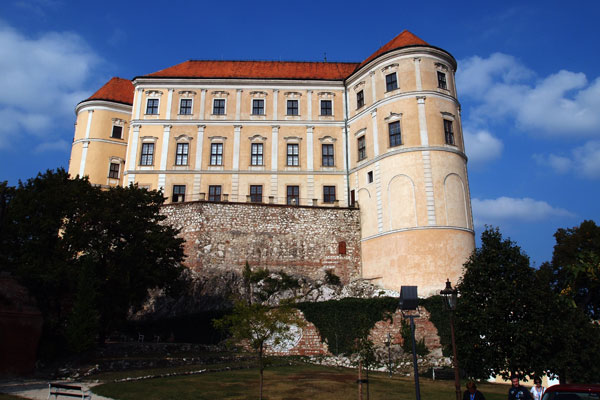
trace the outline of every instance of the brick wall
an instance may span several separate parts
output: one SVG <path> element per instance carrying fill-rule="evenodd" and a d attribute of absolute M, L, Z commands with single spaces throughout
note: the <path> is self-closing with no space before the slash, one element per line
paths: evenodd
<path fill-rule="evenodd" d="M 360 276 L 360 230 L 359 213 L 358 209 L 322 207 L 311 207 L 239 203 L 214 203 L 201 201 L 164 205 L 161 212 L 167 217 L 165 222 L 181 230 L 181 235 L 185 240 L 186 266 L 202 274 L 240 273 L 247 260 L 252 267 L 268 268 L 273 271 L 281 270 L 289 274 L 305 276 L 314 279 L 323 279 L 325 270 L 331 269 L 345 284 Z M 339 254 L 339 242 L 345 242 L 346 254 Z"/>

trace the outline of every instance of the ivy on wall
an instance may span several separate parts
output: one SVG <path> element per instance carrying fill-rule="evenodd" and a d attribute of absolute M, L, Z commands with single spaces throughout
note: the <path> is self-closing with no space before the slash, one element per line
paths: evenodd
<path fill-rule="evenodd" d="M 304 313 L 306 319 L 315 325 L 323 339 L 327 341 L 330 352 L 336 355 L 343 354 L 350 354 L 354 352 L 356 340 L 366 337 L 377 321 L 389 318 L 397 310 L 398 299 L 390 297 L 370 298 L 372 299 L 347 298 L 315 303 L 306 302 L 295 305 Z M 439 295 L 419 300 L 419 305 L 430 312 L 430 320 L 436 327 L 441 340 L 443 355 L 447 356 L 451 355 L 451 347 L 449 313 L 444 309 L 441 296 Z M 426 353 L 424 348 L 420 353 Z"/>
<path fill-rule="evenodd" d="M 306 319 L 317 327 L 323 339 L 327 341 L 330 352 L 336 355 L 343 354 L 350 354 L 354 352 L 356 340 L 366 337 L 376 322 L 390 317 L 397 307 L 398 299 L 389 297 L 381 297 L 369 299 L 347 298 L 315 303 L 304 302 L 296 305 L 304 314 Z"/>

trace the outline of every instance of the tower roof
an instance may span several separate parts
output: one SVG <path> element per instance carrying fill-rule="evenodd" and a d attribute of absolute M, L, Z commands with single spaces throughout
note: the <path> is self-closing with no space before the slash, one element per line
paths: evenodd
<path fill-rule="evenodd" d="M 134 89 L 131 81 L 123 78 L 114 77 L 109 81 L 85 101 L 94 100 L 103 100 L 132 105 L 133 101 Z"/>
<path fill-rule="evenodd" d="M 380 55 L 399 48 L 405 47 L 422 45 L 429 46 L 429 44 L 407 30 L 405 30 L 402 32 L 375 52 L 361 63 L 358 67 L 359 68 L 363 66 Z"/>
<path fill-rule="evenodd" d="M 280 61 L 229 61 L 189 60 L 171 67 L 143 76 L 155 78 L 230 78 L 279 79 L 301 79 L 324 80 L 343 80 L 356 69 L 359 63 L 327 62 L 302 62 Z"/>

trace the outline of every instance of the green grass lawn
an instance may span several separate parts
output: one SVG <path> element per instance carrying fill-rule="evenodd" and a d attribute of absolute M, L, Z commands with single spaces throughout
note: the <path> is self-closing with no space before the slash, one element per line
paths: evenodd
<path fill-rule="evenodd" d="M 93 393 L 122 400 L 157 400 L 246 399 L 258 399 L 258 369 L 245 369 L 223 372 L 218 372 L 189 376 L 183 376 L 144 380 L 135 382 L 107 383 L 93 388 Z M 309 400 L 339 399 L 348 400 L 358 398 L 357 377 L 355 370 L 333 368 L 303 364 L 292 366 L 271 368 L 265 371 L 264 392 L 264 399 Z M 390 379 L 386 373 L 370 374 L 370 400 L 389 399 L 407 400 L 415 398 L 414 381 L 409 377 L 394 377 Z M 453 381 L 434 381 L 422 378 L 420 382 L 422 400 L 451 400 L 455 398 Z M 480 389 L 485 395 L 487 400 L 505 400 L 507 393 L 508 385 L 481 384 Z M 366 400 L 366 388 L 363 388 L 363 398 Z"/>

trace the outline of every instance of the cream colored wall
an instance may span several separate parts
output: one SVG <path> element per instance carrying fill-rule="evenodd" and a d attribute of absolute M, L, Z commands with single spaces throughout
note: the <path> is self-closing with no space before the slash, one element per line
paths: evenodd
<path fill-rule="evenodd" d="M 110 108 L 110 103 L 102 102 L 96 105 L 84 106 L 78 111 L 75 129 L 70 162 L 69 163 L 69 175 L 74 176 L 79 175 L 84 149 L 84 141 L 88 141 L 88 146 L 83 174 L 89 177 L 91 183 L 106 186 L 114 186 L 123 184 L 124 163 L 126 156 L 130 113 Z M 119 179 L 109 179 L 109 167 L 111 160 L 120 162 Z M 123 121 L 122 139 L 111 138 L 113 125 L 117 119 Z M 89 131 L 89 135 L 86 139 L 88 120 L 91 112 L 92 121 Z"/>
<path fill-rule="evenodd" d="M 447 278 L 453 283 L 457 283 L 462 273 L 462 265 L 470 255 L 473 249 L 473 232 L 450 229 L 421 229 L 403 231 L 381 236 L 362 242 L 361 248 L 362 256 L 363 277 L 367 279 L 378 278 L 373 281 L 392 290 L 399 290 L 402 285 L 418 285 L 418 295 L 426 297 L 437 293 L 444 287 Z"/>

